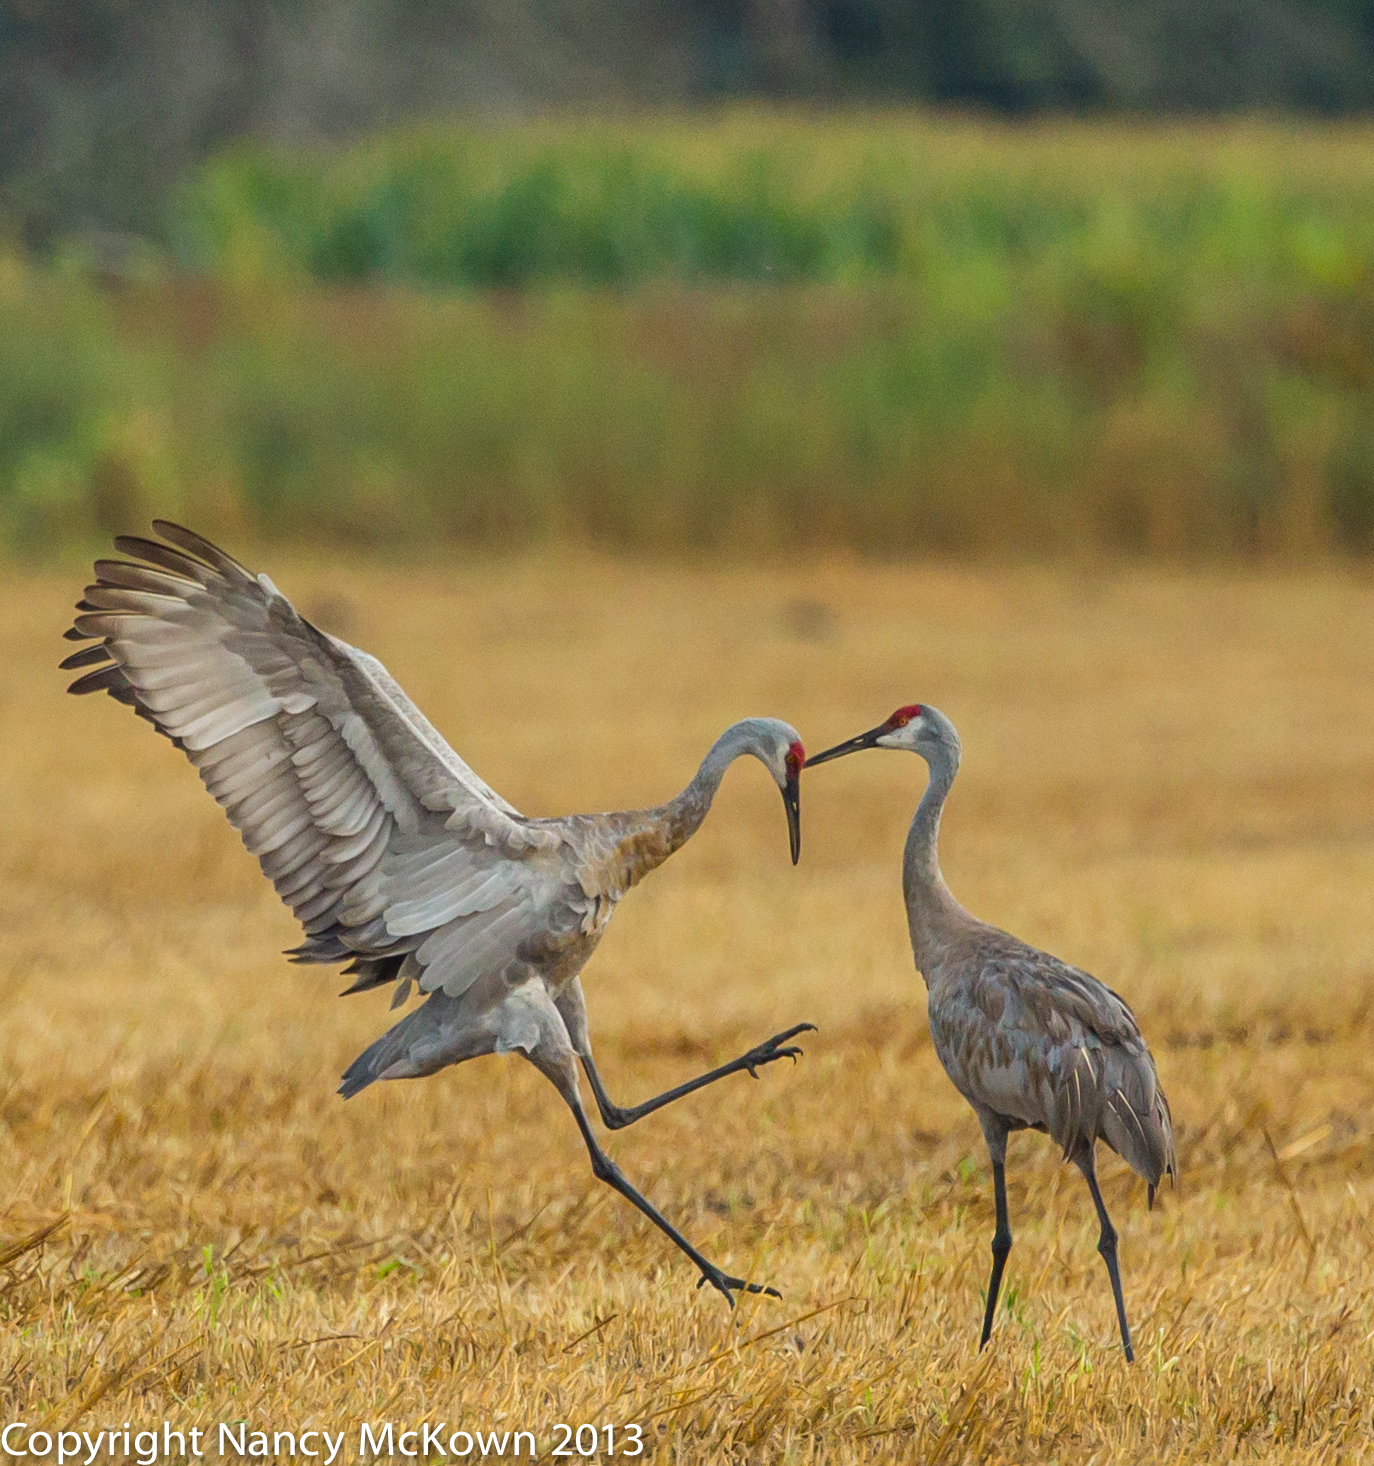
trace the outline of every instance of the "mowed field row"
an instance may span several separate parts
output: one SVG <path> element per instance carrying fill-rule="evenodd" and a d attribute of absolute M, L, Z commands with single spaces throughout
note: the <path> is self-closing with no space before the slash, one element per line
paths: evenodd
<path fill-rule="evenodd" d="M 629 807 L 675 792 L 728 721 L 757 712 L 788 718 L 817 750 L 914 699 L 939 705 L 960 727 L 966 759 L 944 821 L 943 868 L 970 909 L 1095 972 L 1131 1001 L 1151 1042 L 1178 1126 L 1182 1185 L 1147 1214 L 1142 1184 L 1104 1155 L 1104 1192 L 1116 1218 L 1139 1363 L 1123 1365 L 1088 1196 L 1042 1137 L 1015 1137 L 1009 1170 L 1015 1244 L 993 1347 L 974 1355 L 993 1223 L 990 1177 L 975 1120 L 938 1069 L 907 944 L 898 870 L 903 834 L 923 783 L 917 759 L 873 753 L 803 776 L 803 862 L 792 870 L 777 790 L 753 763 L 733 769 L 701 834 L 628 899 L 584 977 L 601 1066 L 618 1100 L 641 1098 L 800 1019 L 818 1023 L 802 1062 L 727 1081 L 608 1140 L 623 1169 L 714 1259 L 783 1290 L 729 1312 L 657 1233 L 590 1175 L 576 1130 L 551 1087 L 518 1058 L 484 1059 L 415 1084 L 380 1085 L 345 1105 L 332 1092 L 345 1064 L 389 1022 L 385 993 L 340 1000 L 334 972 L 286 965 L 296 929 L 180 755 L 109 700 L 66 700 L 55 664 L 82 572 L 8 576 L 0 593 L 0 1176 L 0 1415 L 51 1429 L 245 1420 L 266 1431 L 428 1420 L 487 1430 L 533 1429 L 547 1454 L 554 1422 L 638 1423 L 663 1461 L 1212 1461 L 1234 1451 L 1302 1463 L 1369 1456 L 1374 1203 L 1374 583 L 1352 576 L 989 573 L 813 564 L 786 571 L 687 572 L 596 558 L 481 561 L 419 570 L 249 555 L 316 621 L 378 654 L 475 769 L 526 813 Z"/>

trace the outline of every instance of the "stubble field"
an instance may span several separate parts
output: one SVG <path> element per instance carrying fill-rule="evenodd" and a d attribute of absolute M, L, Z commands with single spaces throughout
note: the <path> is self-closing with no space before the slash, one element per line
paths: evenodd
<path fill-rule="evenodd" d="M 1136 1008 L 1177 1118 L 1182 1186 L 1148 1214 L 1142 1184 L 1104 1153 L 1104 1192 L 1117 1220 L 1138 1363 L 1123 1364 L 1088 1196 L 1041 1136 L 1013 1139 L 1009 1172 L 1015 1242 L 993 1347 L 974 1353 L 993 1222 L 989 1169 L 975 1122 L 934 1058 L 900 904 L 899 848 L 924 778 L 917 759 L 871 753 L 803 777 L 803 863 L 791 869 L 778 793 L 754 763 L 735 767 L 698 838 L 628 899 L 584 977 L 602 1071 L 619 1101 L 642 1098 L 801 1019 L 819 1024 L 800 1063 L 733 1078 L 609 1138 L 621 1166 L 713 1259 L 783 1290 L 729 1311 L 657 1232 L 591 1176 L 575 1127 L 551 1086 L 518 1058 L 480 1060 L 419 1083 L 378 1086 L 345 1105 L 332 1091 L 345 1064 L 389 1022 L 384 993 L 339 1000 L 335 973 L 286 965 L 296 929 L 186 763 L 124 708 L 63 698 L 59 638 L 83 573 L 8 574 L 0 593 L 0 1318 L 0 1415 L 31 1430 L 98 1432 L 200 1428 L 213 1456 L 221 1422 L 265 1432 L 345 1431 L 341 1460 L 357 1458 L 361 1424 L 532 1433 L 549 1459 L 562 1423 L 642 1429 L 649 1456 L 673 1461 L 1346 1461 L 1370 1457 L 1374 1256 L 1374 583 L 1353 574 L 1095 573 L 852 567 L 704 571 L 556 558 L 389 570 L 254 557 L 310 616 L 380 656 L 465 757 L 526 813 L 629 807 L 674 793 L 727 722 L 757 712 L 788 718 L 814 750 L 869 726 L 902 701 L 935 702 L 960 726 L 966 759 L 945 818 L 944 872 L 970 909 L 1099 974 Z"/>

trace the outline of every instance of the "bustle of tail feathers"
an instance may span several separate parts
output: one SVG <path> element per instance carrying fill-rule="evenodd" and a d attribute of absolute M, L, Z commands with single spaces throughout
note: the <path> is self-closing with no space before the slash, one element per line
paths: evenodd
<path fill-rule="evenodd" d="M 1176 1159 L 1171 1114 L 1149 1055 L 1142 1046 L 1138 1052 L 1123 1046 L 1096 1049 L 1078 1048 L 1071 1063 L 1057 1082 L 1051 1134 L 1067 1159 L 1073 1160 L 1081 1148 L 1101 1138 L 1147 1182 L 1150 1207 L 1164 1174 L 1176 1182 Z"/>
<path fill-rule="evenodd" d="M 1164 1171 L 1168 1176 L 1173 1190 L 1178 1193 L 1178 1170 L 1171 1112 L 1166 1096 L 1156 1083 L 1156 1106 L 1166 1144 Z M 1147 1187 L 1148 1209 L 1152 1210 L 1158 1186 L 1150 1183 Z"/>
<path fill-rule="evenodd" d="M 1177 1187 L 1177 1165 L 1171 1113 L 1149 1057 L 1130 1057 L 1107 1096 L 1103 1111 L 1102 1135 L 1147 1183 L 1147 1204 L 1152 1210 L 1156 1194 L 1165 1174 Z"/>

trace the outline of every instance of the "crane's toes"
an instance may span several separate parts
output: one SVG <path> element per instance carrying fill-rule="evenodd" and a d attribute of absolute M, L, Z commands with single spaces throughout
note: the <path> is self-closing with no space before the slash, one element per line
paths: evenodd
<path fill-rule="evenodd" d="M 697 1284 L 698 1289 L 709 1283 L 721 1292 L 733 1309 L 735 1302 L 734 1292 L 745 1292 L 760 1295 L 766 1295 L 781 1299 L 781 1293 L 773 1287 L 749 1282 L 723 1273 L 716 1268 L 702 1275 Z"/>
<path fill-rule="evenodd" d="M 735 1279 L 728 1279 L 731 1285 L 737 1287 L 743 1291 L 758 1295 L 770 1296 L 781 1300 L 783 1296 L 780 1291 L 771 1286 L 745 1282 Z"/>
<path fill-rule="evenodd" d="M 757 1080 L 756 1066 L 788 1057 L 794 1061 L 805 1052 L 797 1046 L 788 1045 L 787 1041 L 803 1032 L 816 1030 L 815 1024 L 803 1023 L 772 1037 L 756 1047 L 743 1057 L 744 1068 Z"/>
<path fill-rule="evenodd" d="M 784 1058 L 791 1058 L 794 1062 L 799 1057 L 803 1055 L 804 1051 L 798 1047 L 786 1046 L 770 1052 L 762 1056 L 753 1056 L 747 1066 L 747 1070 L 753 1078 L 758 1079 L 756 1065 Z"/>

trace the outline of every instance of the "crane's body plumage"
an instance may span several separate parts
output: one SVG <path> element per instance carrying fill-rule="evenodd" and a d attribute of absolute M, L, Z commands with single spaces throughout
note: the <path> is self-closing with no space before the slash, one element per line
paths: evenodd
<path fill-rule="evenodd" d="M 1013 1129 L 1044 1130 L 1070 1162 L 1093 1141 L 1104 1141 L 1137 1172 L 1153 1193 L 1165 1171 L 1173 1171 L 1173 1139 L 1167 1103 L 1132 1012 L 1114 992 L 1090 976 L 989 926 L 977 934 L 978 955 L 954 952 L 949 967 L 930 969 L 930 1029 L 941 1064 L 969 1105 L 999 1115 Z M 971 976 L 960 976 L 961 960 L 977 966 Z"/>
<path fill-rule="evenodd" d="M 747 719 L 725 731 L 681 795 L 650 810 L 528 819 L 494 791 L 453 751 L 376 659 L 309 624 L 265 575 L 255 575 L 215 546 L 177 525 L 154 526 L 168 543 L 122 536 L 115 545 L 144 563 L 100 560 L 68 638 L 98 640 L 62 665 L 91 669 L 71 686 L 74 693 L 105 691 L 151 723 L 187 755 L 305 931 L 292 959 L 305 963 L 349 962 L 353 993 L 394 981 L 399 1004 L 415 984 L 429 998 L 364 1052 L 346 1072 L 340 1092 L 349 1097 L 376 1080 L 415 1077 L 482 1054 L 520 1051 L 554 1081 L 578 1118 L 597 1170 L 688 1251 L 715 1287 L 742 1286 L 705 1262 L 618 1174 L 590 1137 L 577 1090 L 576 1060 L 586 1069 L 607 1124 L 625 1124 L 712 1079 L 795 1053 L 780 1035 L 723 1068 L 631 1110 L 610 1103 L 593 1065 L 578 975 L 600 941 L 621 897 L 683 844 L 702 823 L 729 763 L 746 752 L 764 761 L 783 790 L 796 857 L 798 846 L 796 774 L 804 755 L 794 730 L 772 719 Z"/>
<path fill-rule="evenodd" d="M 959 766 L 960 744 L 952 723 L 936 709 L 914 705 L 897 711 L 885 724 L 809 759 L 808 767 L 865 747 L 905 748 L 920 754 L 929 765 L 929 782 L 909 829 L 903 860 L 903 883 L 914 959 L 926 983 L 932 1041 L 945 1071 L 978 1116 L 993 1163 L 998 1223 L 982 1344 L 989 1338 L 1003 1266 L 1011 1245 L 1004 1176 L 1006 1137 L 1021 1128 L 1046 1132 L 1085 1176 L 1102 1224 L 1101 1250 L 1108 1263 L 1126 1355 L 1133 1358 L 1116 1261 L 1116 1237 L 1097 1188 L 1094 1145 L 1102 1139 L 1146 1181 L 1151 1205 L 1163 1175 L 1177 1175 L 1171 1115 L 1150 1054 L 1129 1006 L 1098 979 L 973 916 L 954 899 L 939 868 L 939 819 Z"/>
<path fill-rule="evenodd" d="M 940 957 L 922 969 L 928 985 L 928 1007 L 933 1043 L 947 1075 L 975 1110 L 1000 1117 L 1012 1129 L 1029 1128 L 1047 1133 L 1070 1161 L 1099 1138 L 1125 1159 L 1154 1192 L 1164 1173 L 1174 1168 L 1170 1115 L 1147 1048 L 1130 1009 L 1120 997 L 1090 975 L 964 913 Z"/>

